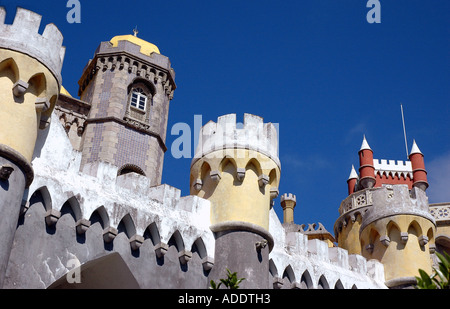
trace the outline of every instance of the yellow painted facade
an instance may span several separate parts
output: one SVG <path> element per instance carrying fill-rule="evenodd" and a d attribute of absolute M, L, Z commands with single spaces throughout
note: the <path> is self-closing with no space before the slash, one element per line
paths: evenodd
<path fill-rule="evenodd" d="M 435 226 L 430 220 L 416 215 L 399 214 L 399 215 L 384 218 L 377 220 L 365 227 L 361 234 L 361 239 L 362 255 L 368 259 L 376 259 L 383 263 L 385 267 L 385 271 L 386 281 L 394 279 L 419 276 L 418 270 L 423 268 L 428 274 L 432 272 L 430 252 L 430 245 L 434 243 L 435 231 Z M 381 242 L 383 236 L 388 237 L 389 242 Z M 422 242 L 423 236 L 427 237 L 426 243 Z"/>
<path fill-rule="evenodd" d="M 351 254 L 361 254 L 361 247 L 359 239 L 360 228 L 362 219 L 360 215 L 357 215 L 353 223 L 350 219 L 349 221 L 339 234 L 338 241 L 338 247 L 345 249 Z"/>
<path fill-rule="evenodd" d="M 32 158 L 41 117 L 50 116 L 57 99 L 59 91 L 59 86 L 57 81 L 53 74 L 42 64 L 37 60 L 26 55 L 15 51 L 0 49 L 0 100 L 2 103 L 2 113 L 0 113 L 0 143 L 9 147 L 18 152 L 30 162 Z M 15 95 L 13 92 L 13 87 L 19 80 L 29 84 L 23 95 Z M 46 99 L 50 102 L 50 108 L 41 114 L 36 104 L 37 98 Z"/>
<path fill-rule="evenodd" d="M 253 150 L 243 149 L 230 149 L 211 152 L 194 163 L 191 169 L 190 185 L 191 189 L 191 194 L 207 199 L 211 201 L 211 225 L 232 221 L 237 221 L 251 223 L 259 226 L 269 231 L 269 213 L 271 201 L 271 189 L 275 190 L 278 188 L 280 176 L 280 170 L 277 164 L 273 160 L 266 156 Z M 245 176 L 241 181 L 238 177 L 237 168 L 245 169 Z M 268 175 L 268 183 L 260 185 L 260 175 Z M 198 191 L 194 185 L 196 180 L 201 180 L 202 185 Z M 215 175 L 216 170 L 220 176 L 220 179 Z"/>

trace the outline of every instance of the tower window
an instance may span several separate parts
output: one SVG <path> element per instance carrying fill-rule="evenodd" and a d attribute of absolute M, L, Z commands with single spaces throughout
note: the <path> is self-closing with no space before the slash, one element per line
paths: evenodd
<path fill-rule="evenodd" d="M 145 111 L 147 102 L 147 96 L 143 90 L 142 88 L 135 88 L 134 90 L 133 88 L 131 99 L 131 103 L 130 101 L 131 106 L 140 110 Z"/>

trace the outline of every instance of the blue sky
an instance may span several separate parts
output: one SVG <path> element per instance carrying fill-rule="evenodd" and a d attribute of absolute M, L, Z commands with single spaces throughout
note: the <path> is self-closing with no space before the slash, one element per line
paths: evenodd
<path fill-rule="evenodd" d="M 279 123 L 281 171 L 280 193 L 293 193 L 297 195 L 295 222 L 301 224 L 320 222 L 332 233 L 340 202 L 348 195 L 346 182 L 352 164 L 358 165 L 358 153 L 364 133 L 377 159 L 405 160 L 406 156 L 400 108 L 403 103 L 409 149 L 414 138 L 424 154 L 430 187 L 428 191 L 430 203 L 450 201 L 450 106 L 450 17 L 450 2 L 439 0 L 401 0 L 391 1 L 381 0 L 381 24 L 368 24 L 366 0 L 256 1 L 252 0 L 180 1 L 153 1 L 81 0 L 81 24 L 71 24 L 66 21 L 67 0 L 17 1 L 0 0 L 0 5 L 5 6 L 8 14 L 6 21 L 11 24 L 17 5 L 44 15 L 42 26 L 53 21 L 62 32 L 67 50 L 62 74 L 64 85 L 72 95 L 77 95 L 77 82 L 84 67 L 101 41 L 108 41 L 115 35 L 130 34 L 137 25 L 140 37 L 157 45 L 163 54 L 169 57 L 176 72 L 177 89 L 170 107 L 167 144 L 169 149 L 176 137 L 169 134 L 174 123 L 184 122 L 194 126 L 194 115 L 202 115 L 203 124 L 224 114 L 233 113 L 242 121 L 244 112 L 264 116 L 265 122 Z M 181 189 L 183 195 L 189 194 L 189 173 L 190 159 L 174 159 L 168 150 L 165 157 L 163 182 Z M 278 197 L 275 208 L 282 215 Z"/>

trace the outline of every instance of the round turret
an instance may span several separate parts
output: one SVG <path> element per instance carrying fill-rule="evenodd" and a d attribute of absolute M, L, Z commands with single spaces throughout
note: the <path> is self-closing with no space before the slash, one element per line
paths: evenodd
<path fill-rule="evenodd" d="M 352 166 L 352 167 L 350 175 L 347 181 L 348 187 L 348 194 L 350 195 L 355 192 L 356 185 L 358 178 L 358 176 L 355 169 L 353 165 Z"/>
<path fill-rule="evenodd" d="M 267 281 L 269 252 L 273 247 L 273 239 L 269 232 L 269 212 L 274 199 L 278 194 L 278 187 L 280 176 L 280 165 L 278 157 L 278 140 L 276 128 L 272 123 L 264 123 L 262 118 L 249 114 L 244 114 L 244 124 L 240 129 L 236 124 L 236 114 L 230 114 L 218 118 L 217 123 L 209 122 L 201 129 L 198 147 L 191 165 L 190 180 L 191 194 L 208 199 L 211 203 L 211 229 L 214 233 L 216 239 L 215 246 L 215 265 L 209 276 L 209 280 L 217 280 L 225 276 L 227 268 L 247 279 L 241 284 L 245 288 L 252 288 L 261 287 L 261 283 Z"/>
<path fill-rule="evenodd" d="M 65 49 L 62 45 L 63 37 L 54 24 L 47 25 L 41 35 L 39 31 L 41 16 L 26 9 L 18 8 L 12 25 L 5 24 L 6 10 L 0 6 L 0 77 L 0 141 L 0 287 L 2 287 L 14 237 L 21 204 L 25 189 L 29 187 L 33 180 L 34 174 L 31 162 L 35 148 L 38 130 L 46 128 L 57 99 L 61 85 L 61 70 Z"/>
<path fill-rule="evenodd" d="M 424 191 L 414 187 L 410 192 L 407 185 L 387 185 L 372 191 L 372 198 L 373 204 L 364 215 L 360 230 L 360 238 L 362 255 L 368 259 L 377 259 L 385 265 L 386 284 L 390 287 L 402 287 L 415 284 L 415 276 L 419 276 L 418 270 L 422 269 L 429 273 L 431 272 L 430 244 L 434 243 L 436 226 L 434 218 L 429 212 L 428 199 Z"/>
<path fill-rule="evenodd" d="M 359 169 L 360 175 L 360 185 L 364 188 L 370 188 L 374 187 L 376 181 L 374 172 L 375 170 L 373 163 L 373 152 L 367 142 L 366 138 L 364 136 L 361 148 L 359 151 L 359 155 L 360 165 Z"/>
<path fill-rule="evenodd" d="M 427 180 L 427 173 L 425 169 L 424 156 L 418 147 L 414 139 L 413 145 L 411 151 L 409 155 L 409 159 L 410 159 L 413 172 L 413 186 L 421 189 L 425 191 L 429 187 Z"/>
<path fill-rule="evenodd" d="M 191 165 L 190 182 L 191 194 L 206 198 L 212 202 L 211 221 L 212 225 L 233 221 L 246 222 L 260 227 L 268 231 L 269 213 L 272 199 L 278 195 L 278 185 L 280 177 L 280 163 L 278 157 L 278 140 L 275 126 L 270 123 L 264 124 L 262 118 L 249 114 L 244 114 L 244 123 L 242 128 L 236 128 L 236 114 L 230 114 L 218 118 L 217 123 L 209 122 L 201 129 L 199 143 Z"/>

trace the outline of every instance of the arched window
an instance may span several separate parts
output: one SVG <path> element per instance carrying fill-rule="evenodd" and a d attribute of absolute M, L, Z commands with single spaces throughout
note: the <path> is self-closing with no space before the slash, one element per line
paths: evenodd
<path fill-rule="evenodd" d="M 148 100 L 147 96 L 143 90 L 142 88 L 138 87 L 139 88 L 134 88 L 132 91 L 131 100 L 130 104 L 131 106 L 140 110 L 145 111 L 146 109 L 147 100 Z"/>

